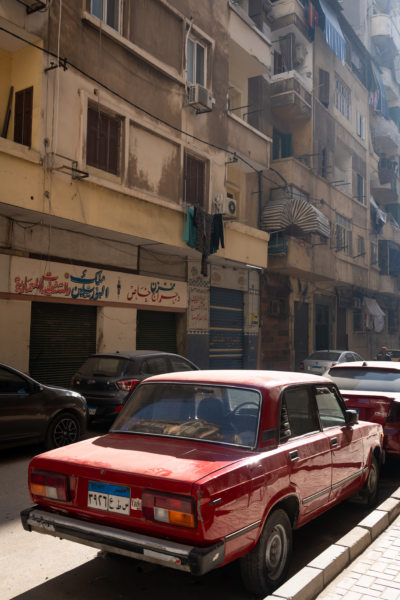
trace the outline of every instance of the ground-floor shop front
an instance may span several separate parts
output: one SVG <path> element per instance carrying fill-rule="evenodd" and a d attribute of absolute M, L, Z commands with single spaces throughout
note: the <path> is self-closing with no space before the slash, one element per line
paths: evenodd
<path fill-rule="evenodd" d="M 258 368 L 259 298 L 259 272 L 251 269 L 209 265 L 207 278 L 200 271 L 200 262 L 189 262 L 187 281 L 170 279 L 163 274 L 148 276 L 108 270 L 81 265 L 67 265 L 61 262 L 51 262 L 0 254 L 0 311 L 1 339 L 0 361 L 26 372 L 43 383 L 68 386 L 72 376 L 88 355 L 98 352 L 134 349 L 154 349 L 182 354 L 203 368 Z"/>

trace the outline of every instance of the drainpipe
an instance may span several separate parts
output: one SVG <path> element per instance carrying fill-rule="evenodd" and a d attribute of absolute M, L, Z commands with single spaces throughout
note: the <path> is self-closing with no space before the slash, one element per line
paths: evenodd
<path fill-rule="evenodd" d="M 262 219 L 262 180 L 263 172 L 258 170 L 257 174 L 258 178 L 258 227 L 261 231 Z"/>

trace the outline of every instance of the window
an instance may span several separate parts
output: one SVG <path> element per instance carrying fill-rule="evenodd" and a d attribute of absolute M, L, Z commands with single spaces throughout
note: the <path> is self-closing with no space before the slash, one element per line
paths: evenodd
<path fill-rule="evenodd" d="M 29 147 L 31 146 L 32 119 L 33 99 L 33 86 L 20 91 L 16 92 L 15 97 L 14 134 L 14 141 Z"/>
<path fill-rule="evenodd" d="M 314 432 L 320 429 L 316 411 L 314 399 L 308 388 L 302 387 L 304 388 L 298 388 L 286 390 L 284 394 L 284 402 L 286 407 L 290 428 L 292 438 Z"/>
<path fill-rule="evenodd" d="M 121 117 L 114 116 L 99 109 L 89 106 L 88 110 L 87 131 L 87 165 L 89 165 L 116 175 L 120 175 L 121 132 Z"/>
<path fill-rule="evenodd" d="M 29 386 L 28 382 L 17 374 L 2 368 L 0 368 L 0 393 L 9 394 L 25 394 L 29 392 Z"/>
<path fill-rule="evenodd" d="M 283 134 L 275 129 L 273 131 L 273 160 L 290 157 L 292 154 L 292 134 Z"/>
<path fill-rule="evenodd" d="M 351 94 L 350 89 L 340 78 L 336 76 L 335 85 L 335 105 L 339 112 L 349 120 L 350 120 Z"/>
<path fill-rule="evenodd" d="M 90 12 L 106 24 L 114 29 L 118 31 L 120 30 L 120 0 L 91 0 L 90 5 Z"/>
<path fill-rule="evenodd" d="M 341 251 L 345 253 L 349 256 L 352 256 L 352 237 L 351 224 L 350 220 L 339 214 L 336 214 L 336 251 Z"/>
<path fill-rule="evenodd" d="M 356 116 L 356 126 L 357 134 L 361 139 L 365 140 L 366 135 L 365 134 L 365 116 L 361 115 L 359 111 L 357 111 Z"/>
<path fill-rule="evenodd" d="M 187 81 L 194 84 L 199 84 L 206 87 L 206 47 L 198 41 L 190 37 L 189 38 L 187 44 Z"/>
<path fill-rule="evenodd" d="M 358 236 L 357 239 L 357 256 L 363 256 L 366 254 L 365 249 L 365 238 L 361 236 Z"/>
<path fill-rule="evenodd" d="M 319 73 L 319 89 L 318 94 L 320 102 L 327 108 L 329 107 L 330 80 L 330 73 L 320 68 Z"/>
<path fill-rule="evenodd" d="M 327 387 L 321 387 L 316 389 L 316 399 L 320 417 L 321 424 L 324 429 L 337 426 L 345 426 L 345 417 L 341 406 L 335 393 Z"/>
<path fill-rule="evenodd" d="M 205 199 L 205 162 L 185 152 L 184 163 L 184 201 L 190 205 L 204 207 Z"/>
<path fill-rule="evenodd" d="M 356 194 L 355 198 L 360 202 L 364 204 L 365 202 L 365 193 L 364 180 L 363 176 L 358 173 L 356 175 L 356 186 L 357 184 Z"/>
<path fill-rule="evenodd" d="M 373 265 L 377 265 L 378 259 L 378 246 L 377 242 L 373 241 L 371 241 L 370 244 L 370 264 Z"/>
<path fill-rule="evenodd" d="M 353 331 L 356 332 L 361 332 L 364 330 L 363 323 L 363 318 L 362 311 L 359 309 L 355 309 L 353 312 Z"/>

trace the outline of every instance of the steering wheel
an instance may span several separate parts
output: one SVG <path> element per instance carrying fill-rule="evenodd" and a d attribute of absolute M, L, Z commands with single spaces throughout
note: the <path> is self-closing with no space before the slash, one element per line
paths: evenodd
<path fill-rule="evenodd" d="M 259 405 L 255 402 L 251 401 L 245 401 L 240 404 L 233 409 L 230 414 L 232 415 L 236 415 L 238 411 L 244 407 L 245 406 L 251 406 L 256 408 L 258 412 Z"/>

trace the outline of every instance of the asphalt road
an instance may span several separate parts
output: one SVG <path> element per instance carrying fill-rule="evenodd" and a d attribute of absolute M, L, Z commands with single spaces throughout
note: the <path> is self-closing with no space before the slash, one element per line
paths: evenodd
<path fill-rule="evenodd" d="M 27 487 L 27 468 L 30 457 L 39 452 L 40 447 L 3 451 L 0 460 L 0 600 L 133 600 L 150 600 L 173 596 L 175 600 L 204 600 L 215 600 L 228 597 L 232 600 L 247 600 L 253 597 L 244 591 L 236 565 L 231 565 L 200 578 L 155 566 L 137 563 L 124 557 L 104 557 L 96 550 L 71 542 L 24 531 L 20 522 L 19 511 L 31 505 Z M 360 506 L 345 502 L 294 533 L 294 553 L 290 575 L 295 573 L 359 522 L 368 512 Z M 400 486 L 400 474 L 397 462 L 386 466 L 381 481 L 380 502 Z"/>

